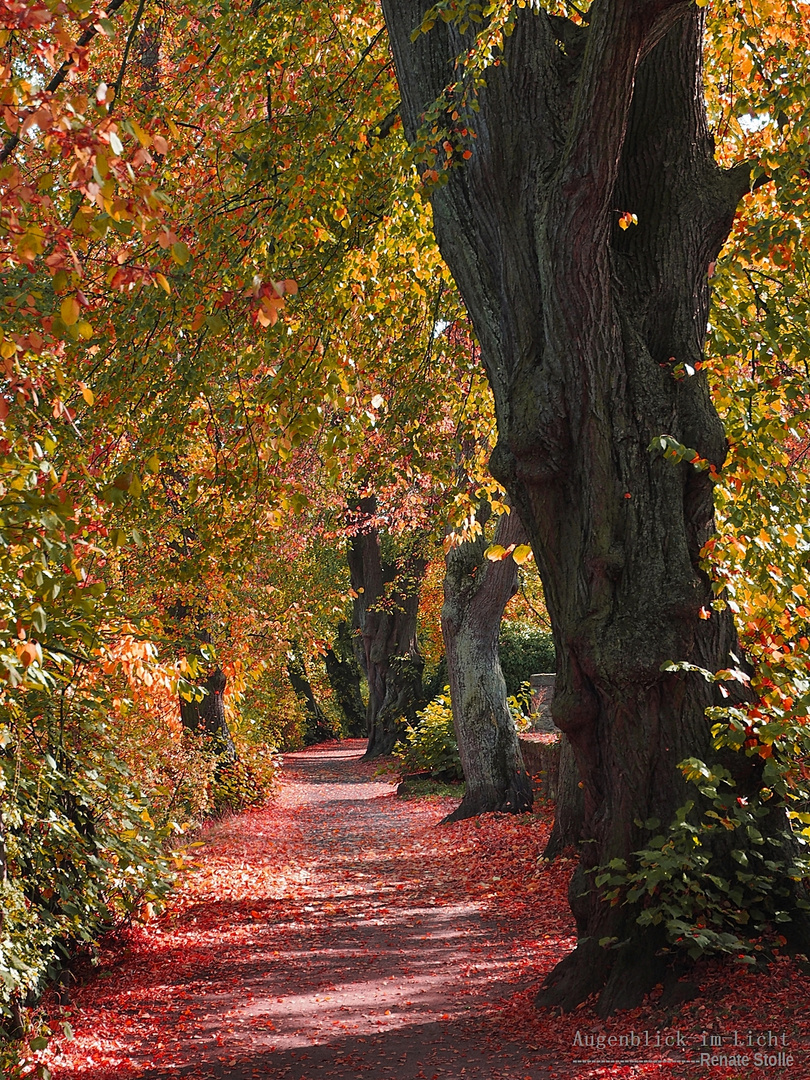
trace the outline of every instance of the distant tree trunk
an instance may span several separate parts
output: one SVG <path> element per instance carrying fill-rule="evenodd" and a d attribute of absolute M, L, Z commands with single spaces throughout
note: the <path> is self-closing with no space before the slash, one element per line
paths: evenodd
<path fill-rule="evenodd" d="M 236 759 L 236 751 L 225 715 L 224 694 L 227 683 L 227 679 L 222 669 L 217 665 L 208 675 L 201 686 L 206 692 L 201 700 L 188 701 L 180 697 L 181 722 L 186 729 L 210 738 L 217 757 L 231 761 Z"/>
<path fill-rule="evenodd" d="M 366 733 L 366 708 L 362 700 L 360 667 L 354 652 L 350 630 L 346 622 L 341 622 L 338 627 L 336 639 L 332 647 L 328 649 L 324 657 L 327 675 L 338 705 L 346 720 L 348 734 L 353 737 L 363 737 Z"/>
<path fill-rule="evenodd" d="M 397 560 L 382 562 L 377 528 L 372 525 L 364 528 L 362 524 L 349 546 L 348 558 L 352 585 L 357 595 L 354 604 L 354 625 L 359 630 L 363 648 L 363 666 L 368 682 L 367 728 L 368 736 L 367 759 L 391 753 L 401 731 L 403 719 L 413 723 L 417 709 L 423 704 L 422 677 L 424 662 L 417 644 L 416 626 L 420 590 L 427 562 L 416 550 Z M 376 510 L 376 500 L 370 496 L 359 501 L 357 510 L 367 518 L 371 518 Z"/>
<path fill-rule="evenodd" d="M 543 854 L 545 858 L 552 859 L 567 849 L 578 846 L 581 839 L 584 820 L 584 796 L 579 773 L 572 746 L 567 736 L 563 734 L 560 739 L 559 750 L 560 755 L 556 801 L 555 819 L 549 840 Z"/>
<path fill-rule="evenodd" d="M 334 738 L 335 733 L 315 695 L 303 660 L 293 648 L 287 657 L 287 670 L 292 688 L 303 705 L 307 719 L 307 723 L 304 741 L 307 745 Z"/>
<path fill-rule="evenodd" d="M 179 695 L 181 723 L 187 730 L 204 735 L 210 739 L 215 753 L 224 761 L 234 761 L 237 755 L 225 714 L 224 693 L 227 683 L 227 677 L 220 666 L 216 665 L 210 670 L 205 679 L 199 685 L 205 692 L 203 699 L 189 701 Z M 175 632 L 187 641 L 192 640 L 209 645 L 212 639 L 209 631 L 202 628 L 207 620 L 206 613 L 198 608 L 190 607 L 179 601 L 169 608 L 168 613 L 175 622 Z M 201 654 L 199 646 L 191 646 L 188 651 L 199 658 Z"/>
<path fill-rule="evenodd" d="M 459 807 L 446 820 L 455 821 L 489 811 L 518 813 L 532 809 L 533 789 L 522 759 L 515 726 L 507 704 L 507 693 L 498 655 L 498 636 L 505 605 L 518 589 L 517 567 L 512 557 L 494 562 L 484 557 L 487 542 L 483 536 L 450 549 L 447 554 L 442 620 L 454 724 L 467 790 Z M 525 542 L 527 536 L 515 511 L 499 519 L 494 542 L 505 547 Z"/>

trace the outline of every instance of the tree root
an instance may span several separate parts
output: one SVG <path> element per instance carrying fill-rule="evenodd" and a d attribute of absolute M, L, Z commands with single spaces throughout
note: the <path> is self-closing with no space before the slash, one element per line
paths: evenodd
<path fill-rule="evenodd" d="M 614 948 L 601 947 L 593 938 L 582 939 L 574 951 L 553 969 L 535 1000 L 537 1008 L 558 1007 L 564 1012 L 571 1011 L 592 996 L 598 996 L 595 1012 L 604 1019 L 616 1012 L 637 1007 L 651 990 L 666 979 L 671 959 L 660 954 L 658 935 L 643 933 Z"/>
<path fill-rule="evenodd" d="M 441 824 L 462 820 L 489 812 L 518 814 L 531 811 L 533 804 L 533 789 L 526 773 L 516 775 L 505 792 L 492 786 L 466 792 L 459 806 L 442 820 Z"/>

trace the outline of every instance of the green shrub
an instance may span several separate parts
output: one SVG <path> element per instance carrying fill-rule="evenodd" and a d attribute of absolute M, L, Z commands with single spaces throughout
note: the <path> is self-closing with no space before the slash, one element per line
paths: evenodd
<path fill-rule="evenodd" d="M 637 907 L 640 926 L 663 926 L 670 950 L 688 953 L 692 961 L 715 954 L 730 954 L 739 963 L 756 964 L 758 952 L 765 957 L 775 942 L 786 942 L 779 932 L 792 922 L 798 912 L 808 915 L 810 904 L 803 896 L 796 900 L 796 883 L 810 876 L 806 845 L 800 843 L 792 850 L 782 848 L 767 836 L 766 822 L 772 811 L 768 803 L 775 793 L 767 787 L 749 798 L 737 797 L 733 776 L 725 769 L 690 757 L 678 765 L 687 780 L 696 786 L 700 796 L 679 808 L 673 821 L 665 829 L 657 818 L 635 823 L 652 834 L 645 847 L 632 853 L 632 861 L 616 858 L 596 870 L 595 886 L 605 889 L 605 900 Z M 707 841 L 712 833 L 721 830 L 730 848 L 731 864 L 720 867 Z M 717 708 L 709 713 L 737 712 Z M 771 780 L 779 772 L 774 765 Z"/>
<path fill-rule="evenodd" d="M 463 779 L 463 774 L 453 724 L 449 687 L 445 687 L 444 692 L 436 696 L 424 709 L 417 713 L 417 723 L 406 727 L 404 738 L 397 743 L 393 752 L 401 761 L 402 771 L 406 773 L 428 771 L 447 779 Z"/>
<path fill-rule="evenodd" d="M 211 786 L 211 800 L 215 814 L 235 813 L 252 806 L 262 804 L 268 798 L 277 770 L 277 760 L 271 750 L 260 756 L 255 748 L 251 748 L 252 753 L 249 761 L 244 755 L 234 761 L 227 762 L 217 767 Z"/>
<path fill-rule="evenodd" d="M 168 841 L 182 830 L 171 821 L 155 821 L 153 806 L 115 754 L 104 723 L 86 723 L 79 753 L 65 736 L 59 740 L 44 719 L 31 723 L 23 740 L 21 728 L 0 724 L 0 800 L 5 847 L 6 876 L 0 887 L 0 908 L 3 918 L 0 939 L 0 1024 L 8 1024 L 21 1002 L 37 998 L 47 984 L 55 979 L 66 959 L 78 948 L 85 947 L 132 913 L 157 907 L 173 883 L 175 860 L 167 851 Z"/>
<path fill-rule="evenodd" d="M 520 693 L 521 684 L 529 680 L 531 675 L 539 673 L 553 673 L 556 669 L 555 651 L 551 632 L 525 623 L 503 621 L 499 636 L 499 656 L 509 695 L 516 695 Z"/>

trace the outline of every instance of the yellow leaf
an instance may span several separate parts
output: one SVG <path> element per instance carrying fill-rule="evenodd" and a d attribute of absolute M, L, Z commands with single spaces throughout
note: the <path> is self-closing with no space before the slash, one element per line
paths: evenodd
<path fill-rule="evenodd" d="M 507 554 L 506 548 L 500 545 L 492 544 L 486 550 L 484 554 L 487 559 L 491 561 L 501 561 Z"/>
<path fill-rule="evenodd" d="M 165 291 L 168 296 L 171 292 L 170 284 L 163 274 L 159 272 L 155 274 L 155 279 L 158 285 Z"/>
<path fill-rule="evenodd" d="M 148 148 L 152 140 L 150 135 L 140 126 L 136 120 L 130 119 L 129 123 L 140 144 L 144 147 Z"/>
<path fill-rule="evenodd" d="M 153 453 L 147 460 L 145 464 L 147 470 L 151 473 L 155 474 L 159 471 L 160 461 L 157 455 Z"/>
<path fill-rule="evenodd" d="M 68 296 L 62 302 L 60 309 L 61 317 L 66 326 L 73 326 L 78 320 L 80 312 L 80 306 L 78 301 L 75 296 Z"/>
<path fill-rule="evenodd" d="M 179 241 L 172 245 L 171 250 L 174 261 L 179 265 L 183 266 L 189 261 L 190 253 L 188 246 L 184 243 Z"/>
<path fill-rule="evenodd" d="M 521 565 L 531 558 L 532 552 L 530 545 L 523 544 L 516 547 L 512 554 L 514 561 L 520 565 Z"/>
<path fill-rule="evenodd" d="M 79 383 L 79 385 L 81 392 L 83 398 L 88 405 L 93 406 L 95 401 L 93 392 L 85 383 Z"/>

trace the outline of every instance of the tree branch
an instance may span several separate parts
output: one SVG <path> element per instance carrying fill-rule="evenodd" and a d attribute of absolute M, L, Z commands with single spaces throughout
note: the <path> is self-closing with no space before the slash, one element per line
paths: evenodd
<path fill-rule="evenodd" d="M 113 108 L 117 102 L 121 89 L 132 44 L 140 23 L 146 4 L 146 0 L 139 0 L 139 2 L 134 19 L 126 40 L 124 52 L 118 74 L 113 87 L 113 97 L 108 110 L 108 114 L 112 112 Z"/>
<path fill-rule="evenodd" d="M 593 7 L 587 42 L 580 71 L 566 146 L 558 169 L 555 195 L 560 214 L 567 218 L 575 236 L 590 237 L 590 245 L 603 245 L 610 223 L 611 202 L 616 181 L 638 63 L 688 9 L 684 0 L 599 0 Z"/>

